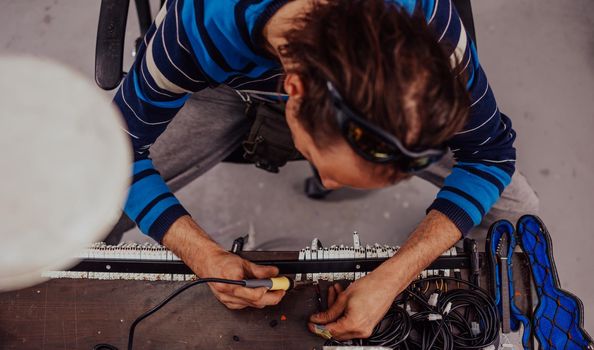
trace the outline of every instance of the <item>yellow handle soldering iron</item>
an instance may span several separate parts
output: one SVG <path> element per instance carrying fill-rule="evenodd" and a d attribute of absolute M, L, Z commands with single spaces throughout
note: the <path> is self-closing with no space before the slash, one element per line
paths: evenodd
<path fill-rule="evenodd" d="M 296 281 L 290 277 L 284 276 L 275 277 L 266 279 L 249 279 L 243 280 L 246 288 L 257 288 L 264 287 L 270 290 L 285 290 L 285 291 L 306 285 L 312 284 L 312 281 Z"/>

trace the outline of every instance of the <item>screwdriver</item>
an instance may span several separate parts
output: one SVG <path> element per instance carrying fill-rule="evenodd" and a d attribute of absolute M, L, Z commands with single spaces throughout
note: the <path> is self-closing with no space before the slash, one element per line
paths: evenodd
<path fill-rule="evenodd" d="M 246 284 L 244 286 L 248 288 L 258 288 L 263 287 L 267 288 L 272 291 L 277 290 L 284 290 L 286 291 L 304 286 L 313 284 L 313 281 L 296 281 L 292 278 L 285 276 L 281 276 L 265 279 L 247 279 L 242 281 Z"/>

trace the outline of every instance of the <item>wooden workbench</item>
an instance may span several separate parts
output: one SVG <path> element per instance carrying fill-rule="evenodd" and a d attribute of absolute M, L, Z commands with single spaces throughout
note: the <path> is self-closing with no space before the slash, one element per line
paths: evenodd
<path fill-rule="evenodd" d="M 183 282 L 106 281 L 92 280 L 62 280 L 55 280 L 30 288 L 0 296 L 0 342 L 2 349 L 91 349 L 96 343 L 109 343 L 125 350 L 130 323 L 137 317 L 183 284 Z M 316 310 L 315 292 L 312 288 L 289 292 L 280 305 L 263 309 L 228 310 L 214 298 L 208 287 L 200 285 L 188 290 L 158 312 L 141 323 L 135 335 L 135 348 L 143 349 L 309 349 L 323 343 L 322 339 L 310 334 L 305 327 L 308 315 Z M 270 327 L 271 320 L 277 320 L 278 326 Z M 287 321 L 281 321 L 281 315 L 286 315 Z M 239 337 L 239 341 L 233 340 L 234 336 Z"/>
<path fill-rule="evenodd" d="M 108 281 L 77 279 L 56 279 L 33 287 L 14 292 L 0 294 L 0 349 L 92 349 L 97 343 L 109 343 L 121 349 L 126 349 L 129 326 L 134 319 L 160 301 L 186 282 Z M 187 290 L 158 312 L 141 323 L 135 333 L 135 349 L 304 349 L 321 348 L 324 340 L 309 333 L 305 325 L 309 315 L 317 311 L 318 303 L 314 288 L 290 291 L 279 305 L 262 309 L 228 310 L 216 300 L 207 286 L 200 285 Z M 524 262 L 522 258 L 514 266 L 516 289 L 516 294 L 525 308 L 531 303 L 530 296 L 529 273 Z M 485 273 L 481 279 L 486 287 L 487 277 Z M 287 320 L 280 320 L 284 314 Z"/>

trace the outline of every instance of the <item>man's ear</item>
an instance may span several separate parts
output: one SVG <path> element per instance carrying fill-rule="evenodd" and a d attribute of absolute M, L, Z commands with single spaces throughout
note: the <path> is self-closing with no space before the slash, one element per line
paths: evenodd
<path fill-rule="evenodd" d="M 290 98 L 294 98 L 299 99 L 303 96 L 304 88 L 302 82 L 300 78 L 297 74 L 293 73 L 287 73 L 284 82 L 284 87 L 285 91 L 289 96 Z"/>

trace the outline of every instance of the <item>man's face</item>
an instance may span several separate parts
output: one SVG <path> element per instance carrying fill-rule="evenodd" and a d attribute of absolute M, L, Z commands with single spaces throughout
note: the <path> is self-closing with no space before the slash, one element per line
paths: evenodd
<path fill-rule="evenodd" d="M 287 103 L 286 110 L 286 115 L 287 121 L 292 133 L 294 142 L 297 149 L 303 156 L 315 166 L 318 171 L 324 187 L 328 189 L 337 189 L 343 187 L 349 187 L 361 189 L 373 189 L 386 187 L 393 184 L 387 177 L 381 175 L 382 167 L 389 165 L 376 165 L 366 161 L 356 154 L 355 152 L 345 140 L 340 137 L 329 145 L 325 147 L 321 148 L 317 146 L 312 137 L 302 126 L 296 117 L 295 113 L 296 109 L 295 100 L 290 98 Z M 396 182 L 411 177 L 408 174 L 400 173 L 396 175 Z"/>

